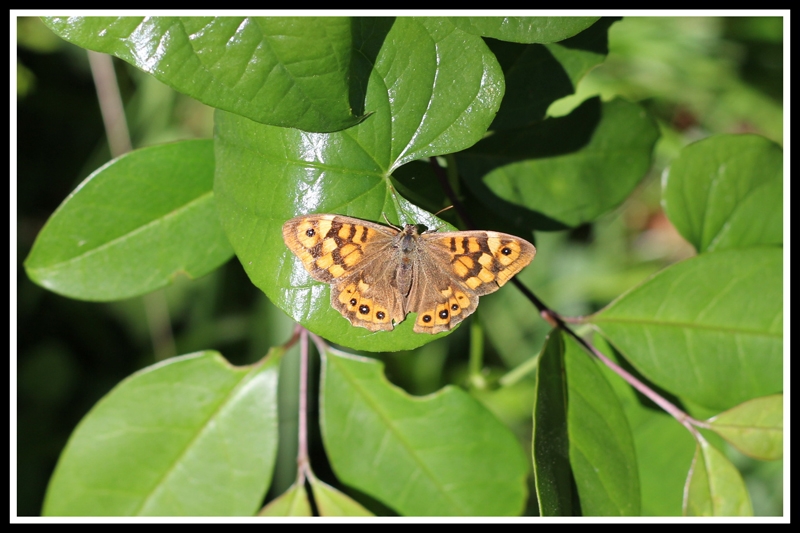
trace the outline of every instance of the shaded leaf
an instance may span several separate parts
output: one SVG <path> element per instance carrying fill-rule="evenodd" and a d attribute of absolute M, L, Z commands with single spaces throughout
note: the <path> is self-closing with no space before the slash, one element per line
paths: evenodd
<path fill-rule="evenodd" d="M 613 302 L 590 319 L 644 376 L 667 390 L 710 408 L 725 409 L 752 398 L 778 392 L 782 389 L 782 324 L 783 320 L 782 253 L 780 249 L 765 247 L 707 253 L 670 266 Z"/>
<path fill-rule="evenodd" d="M 403 515 L 429 516 L 470 515 L 518 515 L 523 511 L 526 495 L 526 461 L 513 434 L 480 404 L 460 389 L 449 387 L 426 397 L 413 397 L 387 382 L 382 372 L 383 364 L 370 359 L 328 352 L 324 359 L 321 424 L 325 448 L 334 471 L 341 481 L 377 499 Z"/>
<path fill-rule="evenodd" d="M 540 516 L 573 516 L 580 515 L 580 504 L 569 459 L 570 444 L 567 425 L 567 389 L 565 381 L 564 354 L 565 348 L 563 338 L 559 333 L 553 332 L 549 336 L 540 356 L 536 380 L 536 397 L 533 409 L 532 455 L 537 496 Z"/>
<path fill-rule="evenodd" d="M 345 17 L 43 17 L 44 23 L 65 40 L 88 49 L 111 54 L 143 70 L 176 90 L 215 108 L 224 109 L 263 123 L 302 129 L 308 131 L 336 131 L 353 125 L 363 118 L 351 115 L 350 89 L 352 42 L 350 18 Z M 354 102 L 353 107 L 359 107 L 360 102 Z"/>
<path fill-rule="evenodd" d="M 31 279 L 46 288 L 63 295 L 84 300 L 106 301 L 122 299 L 147 293 L 170 284 L 178 274 L 196 278 L 211 272 L 232 257 L 232 250 L 219 222 L 212 190 L 214 162 L 211 140 L 194 140 L 152 147 L 133 151 L 111 161 L 84 180 L 56 211 L 39 234 L 25 263 L 26 271 Z"/>
<path fill-rule="evenodd" d="M 684 514 L 688 516 L 752 516 L 752 506 L 743 480 L 740 473 L 728 459 L 700 436 L 691 469 L 687 478 L 684 503 Z"/>
<path fill-rule="evenodd" d="M 216 352 L 198 352 L 153 365 L 127 378 L 96 404 L 76 428 L 62 454 L 47 490 L 43 514 L 50 516 L 214 516 L 253 515 L 261 505 L 272 475 L 277 448 L 277 387 L 280 352 L 275 352 L 258 364 L 247 367 L 232 367 Z"/>
<path fill-rule="evenodd" d="M 666 214 L 681 234 L 700 252 L 765 244 L 783 244 L 783 155 L 781 147 L 766 138 L 755 135 L 716 135 L 685 147 L 671 165 L 663 180 L 663 203 Z"/>
<path fill-rule="evenodd" d="M 413 320 L 408 318 L 392 332 L 374 332 L 354 327 L 330 306 L 329 286 L 312 280 L 301 264 L 283 243 L 281 229 L 285 221 L 301 213 L 337 213 L 383 223 L 384 213 L 392 223 L 413 222 L 441 228 L 450 227 L 395 195 L 389 175 L 400 165 L 418 158 L 463 149 L 480 139 L 498 108 L 503 91 L 502 72 L 481 38 L 460 31 L 443 19 L 405 18 L 394 21 L 383 19 L 362 21 L 364 40 L 358 47 L 365 50 L 363 68 L 371 71 L 366 100 L 368 108 L 376 112 L 359 126 L 334 134 L 312 134 L 260 125 L 228 113 L 217 112 L 216 143 L 217 170 L 215 188 L 220 217 L 233 246 L 251 280 L 279 307 L 311 330 L 335 342 L 360 349 L 393 351 L 417 347 L 436 337 L 412 333 Z"/>
<path fill-rule="evenodd" d="M 500 132 L 486 138 L 458 156 L 459 169 L 472 192 L 495 214 L 515 223 L 523 221 L 533 228 L 545 230 L 563 229 L 591 221 L 618 205 L 628 196 L 650 167 L 651 153 L 659 134 L 655 123 L 640 106 L 621 100 L 601 104 L 597 98 L 586 101 L 566 117 L 550 118 L 529 127 Z"/>
<path fill-rule="evenodd" d="M 311 506 L 304 486 L 296 483 L 290 486 L 285 492 L 273 500 L 259 512 L 259 516 L 312 516 Z"/>
<path fill-rule="evenodd" d="M 783 458 L 783 394 L 753 399 L 743 403 L 709 420 L 710 428 L 745 454 L 758 459 L 769 460 L 775 460 Z"/>
<path fill-rule="evenodd" d="M 453 17 L 451 19 L 455 25 L 464 31 L 478 35 L 504 40 L 525 43 L 546 43 L 558 41 L 571 37 L 587 28 L 596 22 L 600 17 Z"/>

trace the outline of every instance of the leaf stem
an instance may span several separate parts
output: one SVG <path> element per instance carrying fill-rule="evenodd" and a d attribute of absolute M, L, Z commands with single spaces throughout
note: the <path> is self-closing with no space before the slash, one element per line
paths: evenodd
<path fill-rule="evenodd" d="M 583 319 L 563 318 L 556 312 L 552 310 L 531 291 L 516 278 L 512 278 L 511 282 L 528 298 L 539 311 L 542 318 L 555 328 L 560 329 L 573 338 L 591 355 L 595 356 L 613 371 L 633 387 L 658 405 L 685 427 L 697 439 L 699 434 L 695 426 L 699 426 L 703 423 L 694 419 L 644 383 L 611 360 L 585 339 L 568 326 L 567 322 L 583 323 Z M 476 229 L 472 223 L 471 219 L 463 204 L 457 196 L 444 171 L 435 159 L 431 157 L 430 162 L 443 190 L 450 200 L 459 216 L 468 228 L 472 230 Z"/>

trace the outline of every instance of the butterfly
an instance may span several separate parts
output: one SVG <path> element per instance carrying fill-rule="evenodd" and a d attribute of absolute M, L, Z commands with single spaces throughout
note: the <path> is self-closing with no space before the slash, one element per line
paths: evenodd
<path fill-rule="evenodd" d="M 479 296 L 494 292 L 533 260 L 537 249 L 528 241 L 508 234 L 491 231 L 463 231 L 451 232 L 421 231 L 419 225 L 407 224 L 403 227 L 387 226 L 346 216 L 330 214 L 315 214 L 295 217 L 285 222 L 282 229 L 285 244 L 301 261 L 312 278 L 331 285 L 331 305 L 354 325 L 372 331 L 391 330 L 411 312 L 417 313 L 413 331 L 434 334 L 451 329 L 476 310 Z"/>

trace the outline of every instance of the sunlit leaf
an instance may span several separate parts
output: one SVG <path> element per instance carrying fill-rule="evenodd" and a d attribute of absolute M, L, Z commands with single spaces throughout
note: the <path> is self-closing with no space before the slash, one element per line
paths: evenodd
<path fill-rule="evenodd" d="M 732 444 L 743 453 L 757 459 L 774 460 L 783 458 L 783 394 L 754 399 L 739 405 L 709 420 L 710 428 Z"/>
<path fill-rule="evenodd" d="M 674 160 L 664 178 L 663 204 L 666 213 L 678 230 L 699 252 L 764 244 L 783 244 L 783 154 L 780 146 L 758 135 L 717 135 L 685 147 L 678 158 Z"/>
<path fill-rule="evenodd" d="M 728 459 L 701 437 L 695 455 L 687 481 L 686 489 L 684 493 L 684 514 L 690 516 L 752 516 L 752 507 L 748 493 L 740 473 Z"/>
<path fill-rule="evenodd" d="M 728 250 L 704 254 L 673 265 L 617 299 L 590 319 L 642 374 L 655 383 L 675 394 L 686 397 L 709 408 L 725 409 L 752 398 L 782 391 L 783 382 L 782 343 L 783 320 L 782 253 L 778 248 L 762 247 L 737 250 Z"/>
<path fill-rule="evenodd" d="M 195 279 L 217 268 L 232 256 L 232 250 L 219 222 L 212 187 L 214 172 L 214 156 L 211 140 L 195 140 L 157 146 L 133 151 L 109 162 L 84 180 L 51 217 L 38 236 L 25 265 L 29 277 L 37 283 L 59 294 L 85 300 L 105 301 L 122 299 L 147 293 L 170 284 L 179 274 Z"/>
<path fill-rule="evenodd" d="M 413 397 L 387 382 L 382 372 L 383 365 L 375 360 L 329 352 L 325 355 L 322 397 L 320 408 L 323 439 L 328 457 L 339 480 L 377 499 L 402 515 L 416 516 L 483 515 L 517 515 L 522 512 L 526 496 L 526 460 L 513 434 L 479 403 L 460 389 L 449 387 L 426 397 Z"/>
<path fill-rule="evenodd" d="M 88 413 L 75 430 L 61 456 L 48 488 L 43 513 L 49 516 L 193 516 L 214 516 L 253 515 L 260 507 L 271 478 L 277 449 L 277 392 L 279 352 L 250 367 L 232 367 L 217 352 L 198 352 L 148 367 L 121 382 Z"/>
<path fill-rule="evenodd" d="M 351 115 L 350 91 L 352 40 L 353 27 L 348 17 L 43 17 L 44 22 L 57 34 L 68 41 L 88 49 L 111 54 L 130 63 L 177 90 L 213 107 L 230 111 L 263 123 L 314 131 L 335 131 L 351 126 L 362 118 Z"/>

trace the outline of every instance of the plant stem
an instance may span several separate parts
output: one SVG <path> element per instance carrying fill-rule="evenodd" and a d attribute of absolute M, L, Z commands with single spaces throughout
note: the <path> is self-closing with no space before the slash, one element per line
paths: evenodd
<path fill-rule="evenodd" d="M 596 357 L 623 379 L 662 408 L 690 431 L 696 439 L 699 434 L 694 426 L 703 424 L 694 419 L 670 402 L 644 383 L 612 361 L 589 342 L 580 336 L 568 326 L 565 319 L 552 310 L 531 291 L 516 278 L 512 278 L 511 282 L 528 298 L 539 311 L 542 318 L 554 327 L 560 329 L 573 338 L 591 355 Z M 444 171 L 439 165 L 435 158 L 431 158 L 431 165 L 445 193 L 452 202 L 453 206 L 463 222 L 472 230 L 476 229 L 462 203 L 457 197 Z M 578 320 L 570 319 L 570 323 Z"/>

